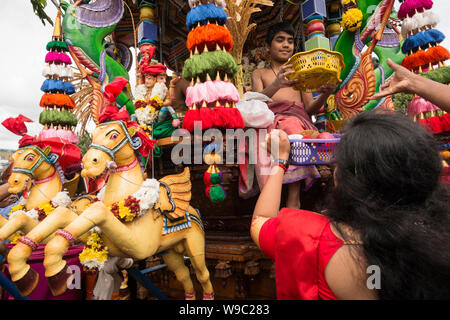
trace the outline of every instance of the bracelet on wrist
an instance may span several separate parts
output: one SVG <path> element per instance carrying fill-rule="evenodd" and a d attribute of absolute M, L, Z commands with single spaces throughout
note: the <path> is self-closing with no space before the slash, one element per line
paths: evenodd
<path fill-rule="evenodd" d="M 275 160 L 275 163 L 282 168 L 286 172 L 288 169 L 290 164 L 288 160 L 286 160 L 278 158 L 278 159 Z"/>
<path fill-rule="evenodd" d="M 284 171 L 285 173 L 287 171 L 287 167 L 283 164 L 281 163 L 277 163 L 277 166 L 282 168 Z"/>

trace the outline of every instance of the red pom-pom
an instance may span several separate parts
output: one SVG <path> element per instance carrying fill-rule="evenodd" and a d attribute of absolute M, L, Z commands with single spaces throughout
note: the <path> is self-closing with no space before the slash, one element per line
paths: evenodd
<path fill-rule="evenodd" d="M 225 116 L 225 111 L 224 113 L 225 108 L 223 106 L 219 105 L 218 105 L 213 109 L 214 111 L 214 127 L 219 128 L 226 128 L 227 122 L 227 120 Z"/>
<path fill-rule="evenodd" d="M 197 121 L 201 121 L 199 110 L 195 110 L 191 109 L 187 111 L 184 117 L 182 124 L 182 128 L 183 128 L 192 133 L 194 130 L 194 123 Z"/>
<path fill-rule="evenodd" d="M 205 190 L 205 193 L 208 199 L 212 199 L 210 197 L 210 191 L 211 187 L 212 186 L 208 185 Z"/>
<path fill-rule="evenodd" d="M 420 119 L 416 122 L 425 129 L 428 130 L 430 130 L 427 119 Z"/>
<path fill-rule="evenodd" d="M 233 123 L 234 127 L 232 128 L 236 129 L 240 128 L 242 129 L 245 127 L 244 122 L 242 116 L 237 108 L 232 108 L 231 110 L 233 119 Z"/>
<path fill-rule="evenodd" d="M 440 117 L 441 126 L 443 131 L 443 132 L 450 131 L 450 114 L 446 113 Z"/>
<path fill-rule="evenodd" d="M 210 178 L 211 174 L 209 172 L 205 172 L 204 175 L 203 180 L 206 186 L 210 186 L 211 185 Z"/>
<path fill-rule="evenodd" d="M 201 108 L 200 109 L 200 118 L 202 122 L 202 130 L 206 130 L 212 128 L 214 124 L 214 116 L 215 118 L 214 112 L 213 110 L 207 107 L 203 107 Z"/>
<path fill-rule="evenodd" d="M 428 124 L 431 131 L 431 132 L 435 134 L 444 132 L 443 131 L 442 124 L 438 116 L 433 116 L 428 119 Z"/>

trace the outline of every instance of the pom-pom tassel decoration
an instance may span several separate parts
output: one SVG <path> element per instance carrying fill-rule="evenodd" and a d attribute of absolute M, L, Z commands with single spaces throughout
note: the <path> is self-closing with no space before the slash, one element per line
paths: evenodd
<path fill-rule="evenodd" d="M 220 45 L 220 51 L 223 46 L 226 51 L 231 51 L 233 46 L 233 39 L 231 34 L 229 30 L 223 26 L 221 26 L 211 23 L 204 26 L 200 26 L 193 29 L 188 35 L 186 44 L 189 51 L 193 50 L 197 47 L 201 54 L 204 49 L 204 45 L 207 45 L 210 51 L 217 49 L 217 45 Z"/>
<path fill-rule="evenodd" d="M 442 124 L 439 118 L 436 114 L 434 110 L 430 112 L 432 113 L 428 119 L 427 118 L 429 127 L 432 133 L 436 134 L 444 132 L 443 131 Z"/>
<path fill-rule="evenodd" d="M 428 120 L 425 118 L 423 113 L 420 113 L 419 117 L 416 122 L 425 129 L 429 131 L 430 131 L 429 124 L 428 125 Z"/>
<path fill-rule="evenodd" d="M 224 112 L 224 107 L 218 102 L 220 101 L 216 101 L 216 105 L 213 110 L 214 112 L 214 127 L 219 128 L 226 128 L 227 124 L 227 119 Z"/>
<path fill-rule="evenodd" d="M 206 163 L 210 165 L 204 175 L 204 182 L 206 186 L 205 192 L 207 197 L 213 202 L 219 202 L 224 201 L 226 197 L 226 193 L 223 186 L 221 184 L 223 180 L 223 175 L 218 168 L 216 164 L 221 162 L 221 156 L 213 151 L 211 153 L 207 153 L 204 158 Z M 207 148 L 212 146 L 211 144 Z"/>
<path fill-rule="evenodd" d="M 190 30 L 195 27 L 199 24 L 203 25 L 207 23 L 207 21 L 217 21 L 221 25 L 226 24 L 228 17 L 226 13 L 222 7 L 215 6 L 214 4 L 206 4 L 204 5 L 200 5 L 190 10 L 186 16 L 186 25 L 189 31 Z"/>
<path fill-rule="evenodd" d="M 208 107 L 205 101 L 203 101 L 202 107 L 201 107 L 199 112 L 201 121 L 202 121 L 202 130 L 206 130 L 212 128 L 214 124 L 214 117 L 215 119 L 214 111 Z"/>
<path fill-rule="evenodd" d="M 245 127 L 243 119 L 241 114 L 238 108 L 237 109 L 234 103 L 232 103 L 231 110 L 231 116 L 233 120 L 233 129 L 242 129 Z"/>
<path fill-rule="evenodd" d="M 407 38 L 404 42 L 402 46 L 402 52 L 406 54 L 412 50 L 414 50 L 420 47 L 423 48 L 427 48 L 429 44 L 438 43 L 442 42 L 445 38 L 444 34 L 438 30 L 434 29 L 428 29 L 428 30 L 420 32 Z"/>
<path fill-rule="evenodd" d="M 444 112 L 442 116 L 440 117 L 441 125 L 443 132 L 445 132 L 450 131 L 450 114 Z"/>
<path fill-rule="evenodd" d="M 430 61 L 430 63 L 434 64 L 438 64 L 439 62 L 443 62 L 449 59 L 450 59 L 450 55 L 449 51 L 445 48 L 439 45 L 434 47 L 429 48 L 426 52 L 429 57 Z"/>
<path fill-rule="evenodd" d="M 426 67 L 428 66 L 430 62 L 430 58 L 428 54 L 423 50 L 419 50 L 415 53 L 405 57 L 402 62 L 401 65 L 409 70 L 415 70 L 419 68 L 420 67 Z"/>
<path fill-rule="evenodd" d="M 407 16 L 412 17 L 417 13 L 415 12 L 423 12 L 425 8 L 426 10 L 431 9 L 433 6 L 433 1 L 431 0 L 405 0 L 401 5 L 397 15 L 399 19 L 403 19 L 407 17 Z"/>
<path fill-rule="evenodd" d="M 195 122 L 201 121 L 199 110 L 197 109 L 196 105 L 194 105 L 186 112 L 182 122 L 182 128 L 185 129 L 191 133 L 194 131 Z"/>
<path fill-rule="evenodd" d="M 427 26 L 435 27 L 439 22 L 439 17 L 431 11 L 424 11 L 426 12 L 416 14 L 412 17 L 409 17 L 403 20 L 402 23 L 401 33 L 403 38 L 407 38 L 410 34 L 412 32 Z"/>
<path fill-rule="evenodd" d="M 430 102 L 426 100 L 419 96 L 417 96 L 413 98 L 413 100 L 408 104 L 407 108 L 407 112 L 409 116 L 416 116 L 416 115 L 428 112 L 435 110 L 439 110 L 439 108 Z"/>

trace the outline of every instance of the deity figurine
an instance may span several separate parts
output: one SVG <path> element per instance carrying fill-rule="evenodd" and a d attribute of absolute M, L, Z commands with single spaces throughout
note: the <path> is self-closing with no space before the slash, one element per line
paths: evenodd
<path fill-rule="evenodd" d="M 136 115 L 138 122 L 153 138 L 158 139 L 171 136 L 175 129 L 180 126 L 180 122 L 175 111 L 171 106 L 173 100 L 175 83 L 180 79 L 175 78 L 170 81 L 169 90 L 166 85 L 166 66 L 162 64 L 152 62 L 149 64 L 141 64 L 140 73 L 144 78 L 144 82 L 136 87 L 135 98 L 134 102 L 136 110 Z"/>

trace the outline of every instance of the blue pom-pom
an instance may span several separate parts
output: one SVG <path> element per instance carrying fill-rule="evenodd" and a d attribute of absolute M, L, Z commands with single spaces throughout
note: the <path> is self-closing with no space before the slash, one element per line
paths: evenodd
<path fill-rule="evenodd" d="M 442 42 L 445 38 L 444 34 L 438 30 L 434 29 L 428 29 L 430 30 L 423 31 L 411 36 L 406 39 L 402 46 L 402 52 L 406 54 L 413 50 L 414 50 L 420 47 L 424 49 L 428 48 L 428 44 L 438 43 Z"/>
<path fill-rule="evenodd" d="M 60 80 L 56 80 L 54 84 L 54 86 L 52 91 L 63 92 L 64 90 L 63 82 Z"/>
<path fill-rule="evenodd" d="M 74 85 L 70 82 L 64 82 L 62 83 L 63 87 L 63 91 L 67 94 L 70 95 L 74 93 L 75 93 L 75 89 Z"/>
<path fill-rule="evenodd" d="M 75 88 L 73 84 L 69 82 L 64 82 L 60 80 L 50 79 L 46 79 L 43 83 L 41 87 L 41 90 L 47 93 L 49 92 L 58 93 L 64 93 L 70 95 L 74 93 L 75 93 Z"/>
<path fill-rule="evenodd" d="M 54 80 L 52 79 L 46 79 L 41 86 L 40 90 L 44 92 L 46 92 L 50 91 L 49 88 L 49 84 L 51 80 Z"/>
<path fill-rule="evenodd" d="M 189 31 L 199 23 L 203 25 L 207 23 L 207 21 L 213 22 L 217 22 L 221 25 L 226 24 L 228 16 L 227 15 L 222 7 L 217 6 L 213 4 L 208 4 L 204 5 L 200 5 L 196 7 L 189 11 L 186 17 L 186 24 Z"/>

